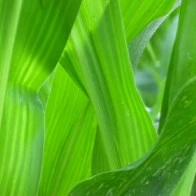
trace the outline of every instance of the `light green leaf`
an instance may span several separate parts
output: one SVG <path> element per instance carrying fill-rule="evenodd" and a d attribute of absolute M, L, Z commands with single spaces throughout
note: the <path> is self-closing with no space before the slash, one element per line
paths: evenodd
<path fill-rule="evenodd" d="M 55 66 L 60 56 L 65 44 L 79 7 L 80 5 L 80 0 L 75 1 L 67 0 L 69 1 L 60 0 L 57 2 L 53 0 L 47 1 L 43 7 L 40 0 L 31 1 L 13 0 L 0 0 L 0 88 L 1 92 L 0 97 L 0 155 L 1 159 L 0 164 L 0 195 L 18 196 L 25 195 L 31 196 L 36 194 L 39 180 L 42 157 L 44 134 L 44 110 L 37 94 L 38 89 L 43 82 L 49 75 Z"/>
<path fill-rule="evenodd" d="M 196 1 L 192 0 L 185 0 L 182 2 L 182 6 L 180 15 L 180 19 L 176 41 L 168 73 L 166 85 L 162 107 L 161 117 L 159 131 L 163 127 L 165 120 L 167 117 L 169 108 L 172 101 L 173 97 L 178 91 L 181 87 L 183 85 L 189 81 L 196 76 L 196 38 L 195 34 L 196 30 L 196 21 L 192 19 L 196 17 Z M 190 191 L 190 185 L 194 181 L 195 169 L 193 169 L 190 173 L 189 169 L 184 175 L 178 188 L 176 193 L 183 194 L 183 192 L 186 192 L 187 196 Z M 183 99 L 186 101 L 186 94 Z M 192 168 L 191 162 L 189 168 Z M 185 105 L 190 103 L 186 102 Z M 186 118 L 186 116 L 183 117 Z"/>
<path fill-rule="evenodd" d="M 181 1 L 177 1 L 170 12 L 164 16 L 156 20 L 151 23 L 129 44 L 129 52 L 131 60 L 133 66 L 136 67 L 139 62 L 140 59 L 145 48 L 149 42 L 149 41 L 165 20 L 167 20 L 170 15 L 181 5 Z"/>
<path fill-rule="evenodd" d="M 195 114 L 196 108 L 196 93 L 194 92 L 196 84 L 196 80 L 194 72 L 189 75 L 191 77 L 175 89 L 176 93 L 170 97 L 170 106 L 162 129 L 162 133 L 154 149 L 142 160 L 130 167 L 133 169 L 126 168 L 115 172 L 110 172 L 98 175 L 90 179 L 79 184 L 71 191 L 70 195 L 116 195 L 150 195 L 154 196 L 159 195 L 169 195 L 177 193 L 176 190 L 182 192 L 189 189 L 192 182 L 187 185 L 186 177 L 193 181 L 193 175 L 188 172 L 193 160 L 195 159 L 196 143 L 196 136 L 195 132 L 196 128 L 196 118 Z M 193 15 L 187 9 L 196 4 L 191 4 L 190 1 L 184 1 L 182 11 L 182 15 Z M 179 51 L 182 54 L 188 51 L 194 52 L 194 47 L 188 41 L 186 46 Z M 189 56 L 184 55 L 186 61 L 180 68 L 187 65 L 187 63 L 193 63 L 193 59 L 188 58 Z M 181 16 L 180 21 L 180 26 L 183 21 L 190 25 L 189 20 L 184 21 L 184 18 Z M 178 47 L 185 43 L 183 39 L 178 41 Z M 183 187 L 179 190 L 180 183 Z M 180 27 L 178 31 L 183 31 Z M 179 77 L 178 76 L 175 72 L 175 77 Z M 182 181 L 185 179 L 184 184 Z M 189 177 L 185 176 L 189 174 Z"/>
<path fill-rule="evenodd" d="M 124 196 L 129 195 L 150 195 L 155 196 L 159 195 L 161 196 L 170 195 L 176 188 L 194 155 L 196 148 L 196 136 L 195 132 L 196 128 L 196 119 L 195 115 L 196 105 L 196 94 L 194 91 L 196 84 L 196 78 L 185 85 L 177 96 L 171 107 L 164 127 L 158 143 L 146 159 L 138 167 L 114 172 L 110 172 L 98 175 L 89 180 L 83 182 L 78 185 L 71 191 L 70 196 L 78 195 L 82 196 L 87 194 L 91 196 L 108 195 L 120 195 Z M 181 114 L 186 115 L 186 118 L 182 118 Z M 186 99 L 183 98 L 186 94 Z"/>
<path fill-rule="evenodd" d="M 141 1 L 135 0 L 119 0 L 120 4 L 121 11 L 126 33 L 127 42 L 130 43 L 147 25 L 151 22 L 159 17 L 166 15 L 170 10 L 174 4 L 176 0 L 145 0 Z"/>
<path fill-rule="evenodd" d="M 150 113 L 152 118 L 156 121 L 157 127 L 159 123 L 160 113 L 166 77 L 174 44 L 176 37 L 177 28 L 178 24 L 179 12 L 179 8 L 171 14 L 167 18 L 161 25 L 157 30 L 148 44 L 137 67 L 135 67 L 135 73 L 137 86 L 141 94 L 146 106 L 150 108 Z M 138 53 L 135 53 L 136 61 L 139 53 L 140 55 L 140 51 L 138 47 Z M 142 50 L 142 44 L 140 48 Z M 148 38 L 148 33 L 147 36 Z"/>
<path fill-rule="evenodd" d="M 73 28 L 68 42 L 65 49 L 64 54 L 61 58 L 60 62 L 70 74 L 74 78 L 84 87 L 92 103 L 97 118 L 103 144 L 103 148 L 107 157 L 110 169 L 115 169 L 128 164 L 144 155 L 153 145 L 156 140 L 156 133 L 149 116 L 145 109 L 140 97 L 136 89 L 127 49 L 125 36 L 124 34 L 118 1 L 114 0 L 108 1 L 101 0 L 96 2 L 89 0 L 84 0 L 81 7 L 79 14 Z"/>
<path fill-rule="evenodd" d="M 183 0 L 182 3 L 181 10 L 180 19 L 177 36 L 171 61 L 170 66 L 168 73 L 166 85 L 164 98 L 162 106 L 162 111 L 159 131 L 163 127 L 165 119 L 168 113 L 169 108 L 173 98 L 182 86 L 194 77 L 196 76 L 196 33 L 195 35 L 196 29 L 196 20 L 193 20 L 193 18 L 196 18 L 196 0 Z"/>
<path fill-rule="evenodd" d="M 60 66 L 57 66 L 54 73 L 54 76 L 49 79 L 40 90 L 40 92 L 47 92 L 48 86 L 51 83 L 51 90 L 48 94 L 48 101 L 46 107 L 45 125 L 46 133 L 45 131 L 44 154 L 42 168 L 41 182 L 39 188 L 39 195 L 67 195 L 68 191 L 78 182 L 85 179 L 91 175 L 91 166 L 92 152 L 97 124 L 92 107 L 87 98 Z"/>
<path fill-rule="evenodd" d="M 109 162 L 108 163 L 108 158 L 106 152 L 106 148 L 105 150 L 104 146 L 100 130 L 98 127 L 97 129 L 95 142 L 94 140 L 94 147 L 92 161 L 92 175 L 93 175 L 107 171 L 109 171 L 111 170 Z"/>
<path fill-rule="evenodd" d="M 196 173 L 195 176 L 192 188 L 191 195 L 192 196 L 194 196 L 196 193 Z"/>
<path fill-rule="evenodd" d="M 175 190 L 173 195 L 180 196 L 182 196 L 187 195 L 187 196 L 191 194 L 192 187 L 194 186 L 194 180 L 196 172 L 196 152 L 192 159 L 190 164 L 183 176 L 179 184 L 178 185 L 176 190 Z"/>

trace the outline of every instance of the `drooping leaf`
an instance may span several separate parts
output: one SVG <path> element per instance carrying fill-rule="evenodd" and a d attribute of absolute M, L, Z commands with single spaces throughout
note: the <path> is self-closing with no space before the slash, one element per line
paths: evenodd
<path fill-rule="evenodd" d="M 36 195 L 39 180 L 42 157 L 44 134 L 44 111 L 41 103 L 37 95 L 37 92 L 40 86 L 49 75 L 56 64 L 60 56 L 65 44 L 79 7 L 80 5 L 80 0 L 74 1 L 69 0 L 67 1 L 59 0 L 58 2 L 53 0 L 45 2 L 43 7 L 40 0 L 30 1 L 15 0 L 11 1 L 4 0 L 0 0 L 0 92 L 0 155 L 1 159 L 0 164 L 0 195 L 20 196 L 21 195 Z"/>

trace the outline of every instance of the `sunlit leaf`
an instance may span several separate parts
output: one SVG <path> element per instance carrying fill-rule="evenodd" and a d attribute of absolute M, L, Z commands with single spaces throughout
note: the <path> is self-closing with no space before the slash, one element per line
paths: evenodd
<path fill-rule="evenodd" d="M 168 13 L 174 4 L 176 0 L 145 0 L 141 1 L 135 0 L 120 0 L 120 5 L 122 16 L 123 21 L 125 28 L 126 36 L 128 44 L 129 43 L 151 22 L 159 17 L 163 16 Z"/>
<path fill-rule="evenodd" d="M 129 44 L 129 50 L 131 61 L 134 67 L 136 67 L 139 62 L 140 59 L 145 48 L 149 42 L 149 41 L 154 34 L 160 26 L 177 8 L 181 5 L 181 1 L 177 1 L 170 12 L 164 16 L 156 20 L 151 23 Z"/>
<path fill-rule="evenodd" d="M 115 169 L 128 164 L 144 155 L 153 145 L 156 139 L 156 133 L 149 116 L 144 107 L 136 88 L 130 63 L 122 23 L 118 2 L 113 0 L 109 1 L 104 0 L 93 2 L 90 0 L 84 0 L 81 7 L 79 14 L 72 30 L 71 34 L 60 62 L 72 77 L 84 87 L 92 103 L 96 115 L 103 144 L 110 170 Z"/>
<path fill-rule="evenodd" d="M 173 195 L 179 196 L 190 195 L 192 190 L 192 186 L 194 189 L 193 185 L 194 187 L 194 180 L 196 172 L 196 166 L 195 168 L 196 162 L 196 152 L 195 155 L 193 157 L 189 166 L 181 179 L 181 180 L 176 189 L 177 190 L 175 190 Z"/>
<path fill-rule="evenodd" d="M 63 49 L 80 5 L 80 0 L 74 1 L 69 0 L 67 1 L 59 0 L 58 2 L 53 0 L 44 2 L 44 7 L 40 0 L 30 1 L 15 0 L 11 1 L 4 0 L 0 0 L 0 92 L 0 155 L 1 159 L 0 164 L 0 195 L 7 195 L 11 196 L 22 195 L 36 195 L 39 179 L 42 160 L 42 156 L 44 135 L 44 111 L 42 104 L 37 95 L 37 91 L 56 65 Z"/>
<path fill-rule="evenodd" d="M 91 176 L 91 166 L 92 152 L 97 124 L 92 107 L 87 98 L 60 66 L 57 66 L 53 76 L 48 80 L 40 90 L 40 93 L 44 92 L 48 92 L 48 99 L 46 107 L 45 128 L 44 157 L 43 157 L 41 181 L 39 188 L 39 195 L 67 195 L 70 188 L 81 180 Z M 51 91 L 47 91 L 48 87 L 51 83 Z"/>
<path fill-rule="evenodd" d="M 156 146 L 146 159 L 136 168 L 123 170 L 114 172 L 110 172 L 96 176 L 89 180 L 83 182 L 78 185 L 71 191 L 70 195 L 78 195 L 82 196 L 87 194 L 95 196 L 102 195 L 146 195 L 146 194 L 154 196 L 159 195 L 170 195 L 176 188 L 194 155 L 196 148 L 196 136 L 195 132 L 196 128 L 196 119 L 194 115 L 196 108 L 196 102 L 194 102 L 196 95 L 193 91 L 194 91 L 196 84 L 196 78 L 183 87 L 172 105 L 167 118 L 166 123 L 163 129 L 162 134 Z M 181 118 L 182 112 L 187 118 Z M 183 98 L 186 94 L 186 99 Z"/>
<path fill-rule="evenodd" d="M 194 179 L 195 170 L 193 168 L 190 174 L 190 168 L 192 168 L 195 161 L 196 141 L 196 136 L 195 132 L 196 128 L 196 118 L 195 114 L 196 108 L 196 94 L 194 90 L 196 86 L 196 82 L 194 62 L 194 52 L 196 48 L 195 44 L 196 42 L 191 43 L 192 38 L 194 41 L 193 26 L 191 26 L 191 38 L 183 39 L 177 38 L 173 56 L 173 60 L 170 66 L 169 78 L 169 95 L 165 94 L 167 102 L 169 99 L 169 107 L 166 108 L 167 114 L 165 117 L 162 127 L 161 135 L 154 149 L 138 163 L 130 168 L 125 168 L 115 172 L 109 172 L 98 175 L 77 185 L 70 193 L 70 195 L 135 195 L 160 195 L 181 194 L 187 190 L 186 194 L 190 193 L 190 187 Z M 185 0 L 182 5 L 178 34 L 182 36 L 181 32 L 185 32 L 190 24 L 191 17 L 196 13 L 193 11 L 196 7 L 195 1 L 191 1 Z M 174 86 L 170 86 L 170 81 L 174 82 Z M 185 77 L 182 75 L 181 71 L 185 71 Z M 188 64 L 190 69 L 186 69 Z M 191 180 L 188 184 L 187 179 Z M 166 85 L 166 93 L 168 87 Z M 174 75 L 175 80 L 172 79 Z M 180 75 L 182 79 L 180 81 Z M 176 72 L 172 71 L 175 69 Z M 181 65 L 181 60 L 183 61 Z"/>
<path fill-rule="evenodd" d="M 196 17 L 196 11 L 195 13 L 196 5 L 196 1 L 194 0 L 184 0 L 182 4 L 180 19 L 180 23 L 178 28 L 178 32 L 171 61 L 170 66 L 168 73 L 167 81 L 165 90 L 165 94 L 163 103 L 162 108 L 162 113 L 160 125 L 160 129 L 161 129 L 164 123 L 164 121 L 167 115 L 170 104 L 171 103 L 173 98 L 181 87 L 183 85 L 188 81 L 195 77 L 196 73 L 196 38 L 195 34 L 196 30 L 195 20 L 192 19 Z"/>

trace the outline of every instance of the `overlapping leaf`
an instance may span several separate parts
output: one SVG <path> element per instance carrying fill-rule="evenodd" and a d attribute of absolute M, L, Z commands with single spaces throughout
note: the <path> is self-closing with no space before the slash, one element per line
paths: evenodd
<path fill-rule="evenodd" d="M 181 180 L 178 185 L 173 195 L 180 196 L 189 195 L 193 195 L 195 194 L 191 194 L 192 190 L 192 188 L 194 189 L 195 187 L 194 180 L 196 172 L 196 166 L 195 168 L 196 162 L 196 152 L 192 159 L 189 165 L 189 166 L 181 179 Z"/>
<path fill-rule="evenodd" d="M 167 79 L 165 91 L 164 98 L 162 106 L 161 118 L 159 130 L 164 126 L 165 119 L 167 118 L 168 112 L 173 98 L 180 88 L 182 86 L 196 76 L 196 35 L 195 37 L 196 28 L 195 21 L 192 19 L 196 17 L 196 2 L 193 0 L 187 1 L 189 0 L 184 0 L 182 4 L 183 5 L 181 11 L 179 27 L 173 54 L 171 61 Z M 189 193 L 191 188 L 190 185 L 194 181 L 194 177 L 196 172 L 191 162 L 189 168 L 187 172 L 186 172 L 181 180 L 181 183 L 177 189 L 176 194 L 183 194 L 184 192 Z M 196 158 L 193 158 L 192 162 L 196 162 L 193 160 Z M 184 98 L 186 101 L 186 94 Z M 190 167 L 192 170 L 190 173 Z"/>
<path fill-rule="evenodd" d="M 179 0 L 175 3 L 175 4 L 170 12 L 164 16 L 154 21 L 147 26 L 134 40 L 133 39 L 129 45 L 129 50 L 131 61 L 133 66 L 136 67 L 139 62 L 140 59 L 145 48 L 149 42 L 152 37 L 159 28 L 162 23 L 167 20 L 170 15 L 181 5 L 181 1 Z"/>
<path fill-rule="evenodd" d="M 53 195 L 66 195 L 75 184 L 93 174 L 122 167 L 142 157 L 153 145 L 157 138 L 155 130 L 136 89 L 127 48 L 127 42 L 131 41 L 146 25 L 154 19 L 167 13 L 173 4 L 175 0 L 156 0 L 134 1 L 121 0 L 119 5 L 117 0 L 102 0 L 98 1 L 84 0 L 63 55 L 60 62 L 71 76 L 71 79 L 59 66 L 41 89 L 41 102 L 37 93 L 40 86 L 51 73 L 56 64 L 65 44 L 80 4 L 80 0 L 74 1 L 53 1 L 42 0 L 33 2 L 18 0 L 10 1 L 0 0 L 0 15 L 2 19 L 0 23 L 0 87 L 1 91 L 0 100 L 0 195 Z M 191 12 L 189 16 L 182 14 L 178 42 L 183 44 L 177 44 L 175 65 L 182 61 L 182 65 L 189 65 L 193 71 L 189 72 L 183 68 L 186 73 L 186 79 L 179 83 L 175 81 L 181 79 L 181 74 L 175 75 L 172 67 L 169 81 L 177 87 L 183 86 L 180 92 L 174 90 L 168 84 L 169 98 L 165 98 L 165 105 L 172 105 L 163 112 L 163 133 L 153 152 L 132 166 L 119 171 L 103 174 L 83 183 L 75 188 L 70 194 L 83 195 L 89 194 L 96 195 L 125 195 L 133 194 L 140 195 L 148 193 L 152 195 L 175 193 L 182 193 L 186 190 L 186 183 L 192 167 L 189 163 L 194 160 L 196 119 L 194 115 L 196 110 L 194 89 L 196 85 L 194 64 L 195 64 L 195 46 L 189 38 L 183 38 L 184 28 L 190 28 L 191 37 L 196 27 L 189 27 L 189 17 L 195 17 L 194 11 L 195 2 L 190 0 L 190 4 L 185 0 L 183 13 Z M 185 186 L 182 190 L 177 187 L 181 182 Z M 187 115 L 187 118 L 180 118 L 182 113 Z M 175 93 L 179 93 L 174 101 L 173 98 Z M 75 85 L 72 79 L 79 85 L 80 89 Z M 185 48 L 185 53 L 181 52 Z M 97 130 L 96 141 L 95 135 Z"/>
<path fill-rule="evenodd" d="M 137 167 L 133 169 L 127 169 L 120 171 L 112 172 L 99 175 L 87 181 L 82 182 L 71 191 L 70 195 L 86 195 L 86 194 L 95 196 L 102 195 L 150 195 L 154 196 L 159 195 L 170 195 L 176 188 L 194 155 L 196 148 L 196 136 L 195 132 L 196 128 L 196 119 L 194 115 L 196 108 L 196 94 L 193 92 L 196 85 L 196 78 L 183 87 L 181 91 L 177 96 L 173 104 L 166 120 L 166 123 L 163 129 L 163 132 L 156 146 L 146 160 Z M 181 117 L 182 113 L 186 115 L 186 119 Z"/>
<path fill-rule="evenodd" d="M 118 168 L 127 164 L 139 158 L 147 152 L 152 146 L 156 139 L 156 134 L 150 118 L 145 109 L 136 89 L 129 59 L 122 23 L 118 2 L 117 0 L 106 1 L 105 0 L 93 2 L 89 0 L 85 0 L 82 4 L 79 14 L 72 30 L 70 38 L 66 46 L 63 57 L 61 58 L 60 62 L 75 80 L 79 82 L 83 87 L 87 93 L 91 101 L 97 117 L 102 142 L 110 169 Z"/>
<path fill-rule="evenodd" d="M 194 65 L 194 51 L 196 51 L 195 42 L 190 42 L 190 37 L 182 39 L 178 37 L 171 67 L 170 77 L 169 81 L 173 80 L 175 86 L 170 86 L 169 99 L 165 99 L 168 101 L 170 107 L 167 108 L 167 114 L 162 129 L 162 133 L 156 146 L 149 155 L 132 169 L 126 169 L 114 172 L 105 173 L 97 176 L 76 186 L 71 192 L 70 195 L 83 195 L 87 194 L 92 195 L 159 195 L 180 194 L 185 191 L 190 192 L 190 184 L 187 183 L 187 179 L 192 180 L 194 175 L 189 172 L 190 168 L 195 161 L 196 141 L 196 136 L 195 132 L 196 128 L 196 118 L 195 114 L 196 108 L 196 94 L 194 90 L 196 86 L 195 70 Z M 195 36 L 193 34 L 195 26 L 189 26 L 191 18 L 195 13 L 196 4 L 194 0 L 190 1 L 186 0 L 183 2 L 179 26 L 179 31 L 178 36 L 183 34 L 180 33 L 186 31 L 188 26 L 192 30 L 191 37 L 194 41 Z M 185 79 L 180 80 L 179 74 L 182 77 L 180 70 L 185 72 Z M 185 183 L 180 190 L 179 186 L 184 180 Z M 188 64 L 190 69 L 186 69 Z M 178 72 L 173 72 L 174 68 Z M 174 75 L 175 80 L 171 77 Z M 184 63 L 182 65 L 180 60 Z"/>
<path fill-rule="evenodd" d="M 14 1 L 0 0 L 0 88 L 1 92 L 0 97 L 0 155 L 1 159 L 0 164 L 0 195 L 36 195 L 38 185 L 42 160 L 42 155 L 44 135 L 44 111 L 41 103 L 37 95 L 37 91 L 39 87 L 48 76 L 56 64 L 60 56 L 65 44 L 80 4 L 80 0 L 74 1 L 69 0 L 65 1 L 61 0 L 57 1 L 46 1 L 43 5 L 40 0 L 32 1 L 12 0 Z"/>
<path fill-rule="evenodd" d="M 125 27 L 125 31 L 128 44 L 129 43 L 151 22 L 159 17 L 166 15 L 170 10 L 174 4 L 176 0 L 155 0 L 157 1 L 151 0 L 145 0 L 141 1 L 135 0 L 119 0 L 122 16 L 123 22 Z"/>
<path fill-rule="evenodd" d="M 42 166 L 42 172 L 38 195 L 67 195 L 70 188 L 81 180 L 83 180 L 91 176 L 91 166 L 92 152 L 97 124 L 92 107 L 87 98 L 60 66 L 57 66 L 53 76 L 48 80 L 40 90 L 40 93 L 46 92 L 48 99 L 46 106 L 45 127 L 46 132 L 45 133 L 44 154 Z M 51 91 L 46 90 L 51 83 Z"/>
<path fill-rule="evenodd" d="M 157 30 L 154 34 L 152 38 L 143 52 L 142 57 L 137 67 L 135 67 L 135 74 L 137 86 L 141 93 L 143 99 L 146 105 L 146 106 L 150 108 L 151 117 L 158 122 L 155 124 L 158 124 L 162 102 L 163 95 L 166 77 L 174 44 L 176 36 L 179 14 L 179 10 L 181 9 L 177 9 L 170 14 Z M 138 38 L 138 46 L 135 41 L 135 47 L 132 48 L 130 52 L 133 52 L 133 50 L 136 46 L 136 52 L 132 57 L 132 62 L 135 58 L 137 64 L 138 58 L 142 52 L 143 46 L 145 46 L 145 39 L 142 47 L 142 38 L 145 34 L 146 30 L 140 40 L 140 42 Z M 151 32 L 150 28 L 149 32 Z M 148 39 L 148 32 L 147 36 Z"/>
<path fill-rule="evenodd" d="M 192 0 L 188 1 L 189 0 L 184 0 L 182 4 L 183 4 L 181 12 L 180 21 L 178 32 L 171 61 L 167 79 L 165 91 L 164 100 L 162 107 L 162 112 L 160 128 L 161 129 L 164 124 L 164 121 L 167 115 L 170 105 L 171 101 L 172 103 L 173 98 L 182 86 L 196 75 L 196 38 L 195 34 L 196 30 L 195 20 L 192 19 L 196 17 L 196 11 L 195 13 L 196 5 L 196 1 Z"/>

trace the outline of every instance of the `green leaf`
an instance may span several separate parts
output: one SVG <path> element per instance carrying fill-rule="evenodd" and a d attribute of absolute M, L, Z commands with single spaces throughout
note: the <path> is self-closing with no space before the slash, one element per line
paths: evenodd
<path fill-rule="evenodd" d="M 120 4 L 123 21 L 125 28 L 126 36 L 128 44 L 129 43 L 145 28 L 148 24 L 159 17 L 166 15 L 170 10 L 174 4 L 176 0 L 145 0 L 141 1 L 135 0 L 130 1 L 128 0 L 119 0 Z"/>
<path fill-rule="evenodd" d="M 139 62 L 140 59 L 145 48 L 149 42 L 149 41 L 162 24 L 163 23 L 167 20 L 170 15 L 181 5 L 181 1 L 177 1 L 170 12 L 164 16 L 156 20 L 151 23 L 129 44 L 129 52 L 131 60 L 133 66 L 136 67 Z"/>
<path fill-rule="evenodd" d="M 133 74 L 129 60 L 128 52 L 118 2 L 114 0 L 108 1 L 101 0 L 92 3 L 92 0 L 84 0 L 65 49 L 64 54 L 61 58 L 60 62 L 72 77 L 77 79 L 85 89 L 92 103 L 98 122 L 102 142 L 110 169 L 115 169 L 128 164 L 144 155 L 153 145 L 156 140 L 156 133 L 151 120 L 137 91 L 133 77 Z"/>
<path fill-rule="evenodd" d="M 90 179 L 79 184 L 71 191 L 70 195 L 86 195 L 84 194 L 93 195 L 146 195 L 146 194 L 154 196 L 159 195 L 170 195 L 190 189 L 190 181 L 188 185 L 186 179 L 193 180 L 194 174 L 190 174 L 189 170 L 192 165 L 192 160 L 194 163 L 196 147 L 196 136 L 195 132 L 196 128 L 196 119 L 195 115 L 196 107 L 196 94 L 194 91 L 196 84 L 196 80 L 195 73 L 193 72 L 188 76 L 192 76 L 175 89 L 176 93 L 171 95 L 170 106 L 162 128 L 162 133 L 154 149 L 145 157 L 134 165 L 128 167 L 115 172 L 110 172 L 98 175 Z M 191 14 L 186 8 L 194 5 L 188 1 L 184 1 L 181 14 L 187 15 Z M 180 50 L 181 54 L 185 53 L 188 51 L 194 52 L 192 44 L 187 42 L 185 47 Z M 184 21 L 183 16 L 180 20 L 180 26 L 183 21 L 189 24 L 189 20 Z M 184 43 L 183 39 L 178 41 L 178 46 Z M 186 59 L 186 64 L 184 61 L 184 66 L 188 64 L 187 57 L 183 55 Z M 180 191 L 179 185 L 183 186 Z M 183 31 L 180 27 L 178 31 Z M 175 78 L 179 75 L 175 73 Z M 193 59 L 188 59 L 192 62 Z M 183 69 L 183 66 L 179 67 Z"/>
<path fill-rule="evenodd" d="M 15 0 L 11 1 L 4 0 L 0 0 L 0 87 L 1 91 L 0 98 L 0 155 L 1 159 L 0 164 L 0 195 L 8 195 L 12 196 L 23 195 L 36 195 L 39 179 L 42 160 L 42 156 L 44 135 L 44 109 L 38 97 L 37 92 L 40 86 L 49 75 L 57 63 L 66 42 L 79 7 L 80 5 L 80 0 L 75 1 L 67 0 L 69 1 L 60 0 L 57 2 L 53 0 L 47 1 L 43 7 L 40 0 L 30 1 Z"/>
<path fill-rule="evenodd" d="M 191 194 L 191 196 L 194 196 L 196 193 L 196 173 L 195 176 L 192 189 Z"/>
<path fill-rule="evenodd" d="M 195 168 L 196 162 L 196 152 L 192 159 L 190 164 L 183 176 L 180 182 L 177 187 L 178 188 L 174 191 L 174 195 L 178 196 L 182 196 L 187 195 L 187 196 L 191 194 L 192 187 L 194 186 L 194 180 L 196 172 L 196 166 Z"/>
<path fill-rule="evenodd" d="M 178 32 L 174 49 L 167 78 L 167 82 L 166 85 L 164 98 L 162 106 L 162 109 L 160 125 L 159 131 L 164 123 L 167 117 L 169 108 L 172 101 L 173 97 L 178 91 L 181 87 L 183 85 L 194 78 L 195 78 L 196 74 L 196 34 L 195 36 L 196 28 L 196 22 L 194 19 L 196 16 L 196 2 L 193 0 L 183 0 L 182 5 L 180 16 L 180 20 L 178 28 Z M 196 161 L 194 156 L 193 159 L 190 163 L 189 167 L 181 180 L 180 184 L 179 184 L 175 193 L 177 195 L 184 195 L 182 194 L 190 195 L 191 190 L 191 186 L 194 182 L 194 178 L 196 173 L 195 161 Z M 185 105 L 188 105 L 189 103 L 185 95 L 184 97 Z M 191 115 L 195 118 L 195 114 L 195 113 Z M 192 93 L 196 93 L 195 92 L 194 88 Z M 183 118 L 187 118 L 184 115 Z"/>
<path fill-rule="evenodd" d="M 195 35 L 196 29 L 196 21 L 192 19 L 196 17 L 196 11 L 195 13 L 196 5 L 196 0 L 184 0 L 182 3 L 181 10 L 180 19 L 177 36 L 172 57 L 168 73 L 166 85 L 162 107 L 160 126 L 159 131 L 163 127 L 165 119 L 168 113 L 169 108 L 173 98 L 182 86 L 190 80 L 196 75 L 196 34 Z"/>
<path fill-rule="evenodd" d="M 41 183 L 40 183 L 38 195 L 67 195 L 68 191 L 77 183 L 91 176 L 91 165 L 92 153 L 97 124 L 92 107 L 87 98 L 71 79 L 65 72 L 61 66 L 57 66 L 54 73 L 54 76 L 49 79 L 40 90 L 42 92 L 48 92 L 48 99 L 46 107 L 45 124 L 45 132 L 44 153 L 42 167 Z M 51 83 L 51 91 L 46 90 Z"/>
<path fill-rule="evenodd" d="M 165 81 L 168 69 L 173 48 L 176 36 L 178 22 L 179 14 L 179 9 L 176 9 L 159 27 L 148 44 L 137 67 L 135 67 L 135 73 L 137 86 L 147 107 L 150 107 L 150 113 L 152 118 L 157 122 L 156 124 L 158 125 L 159 120 L 165 83 Z M 134 62 L 138 60 L 138 55 L 141 54 L 142 46 L 142 39 L 137 50 L 136 49 L 135 57 Z M 148 39 L 148 33 L 147 36 Z"/>
<path fill-rule="evenodd" d="M 96 137 L 95 142 L 94 140 L 94 145 L 92 161 L 92 175 L 93 175 L 107 171 L 109 171 L 111 170 L 110 165 L 108 161 L 108 159 L 102 138 L 101 133 L 99 128 L 97 128 Z"/>
<path fill-rule="evenodd" d="M 194 91 L 196 84 L 196 77 L 184 86 L 176 97 L 171 107 L 158 143 L 149 155 L 138 167 L 114 172 L 110 172 L 98 175 L 89 180 L 83 182 L 78 185 L 71 191 L 70 195 L 78 195 L 82 196 L 87 194 L 95 196 L 102 195 L 150 195 L 154 196 L 161 195 L 170 195 L 176 188 L 181 178 L 188 167 L 190 162 L 194 156 L 196 148 L 196 136 L 195 132 L 196 128 L 196 119 L 194 115 L 196 108 L 196 94 Z M 182 118 L 181 114 L 186 115 L 186 118 Z"/>

